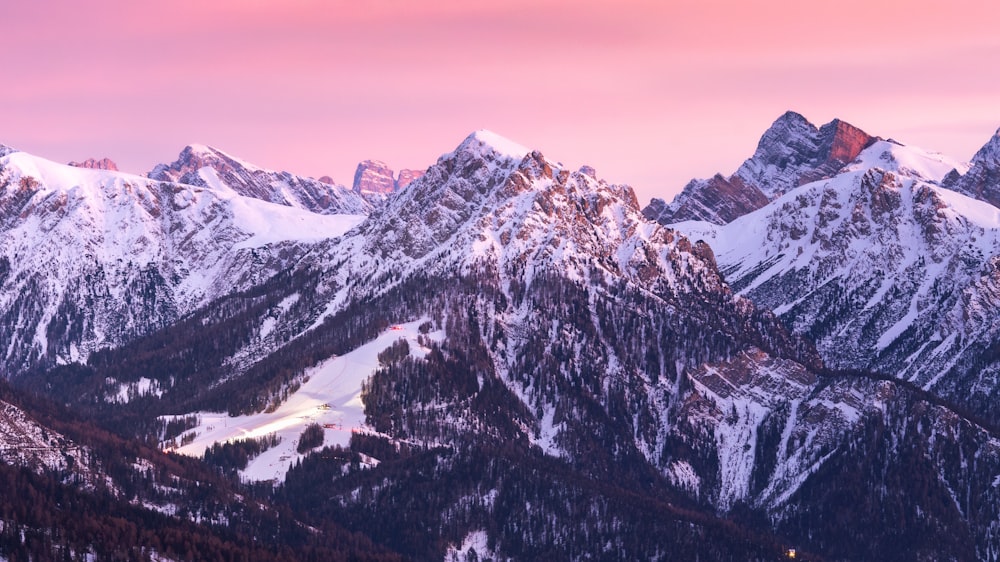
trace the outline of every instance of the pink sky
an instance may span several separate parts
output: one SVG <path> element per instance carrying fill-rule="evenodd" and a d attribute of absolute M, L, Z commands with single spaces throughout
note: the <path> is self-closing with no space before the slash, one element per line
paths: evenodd
<path fill-rule="evenodd" d="M 654 196 L 670 198 L 691 178 L 731 172 L 752 152 L 762 131 L 787 108 L 798 111 L 818 125 L 838 116 L 874 134 L 967 159 L 1000 127 L 1000 10 L 992 0 L 942 2 L 857 0 L 830 2 L 782 1 L 628 0 L 615 2 L 523 0 L 469 2 L 260 0 L 155 2 L 36 0 L 6 4 L 0 26 L 4 84 L 0 89 L 0 142 L 58 161 L 108 156 L 129 172 L 144 173 L 157 163 L 173 160 L 186 143 L 209 144 L 266 167 L 350 183 L 358 160 L 382 159 L 395 168 L 426 168 L 475 129 L 488 128 L 570 166 L 593 165 L 606 180 L 634 185 L 642 203 Z"/>

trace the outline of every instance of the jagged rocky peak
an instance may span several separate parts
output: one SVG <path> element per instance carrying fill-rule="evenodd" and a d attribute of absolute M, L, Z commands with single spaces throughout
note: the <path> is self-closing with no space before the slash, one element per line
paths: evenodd
<path fill-rule="evenodd" d="M 117 171 L 119 170 L 115 162 L 106 157 L 101 159 L 89 158 L 81 162 L 72 161 L 67 164 L 70 166 L 82 168 L 105 170 L 112 171 Z"/>
<path fill-rule="evenodd" d="M 798 113 L 786 111 L 762 136 L 754 155 L 735 172 L 746 184 L 756 187 L 772 199 L 797 186 L 835 175 L 838 171 L 851 162 L 866 148 L 879 139 L 844 121 L 836 119 L 818 128 Z"/>
<path fill-rule="evenodd" d="M 376 212 L 366 224 L 366 231 L 381 233 L 372 237 L 382 249 L 395 248 L 411 257 L 422 256 L 448 238 L 472 217 L 474 211 L 484 205 L 486 197 L 504 185 L 529 150 L 488 131 L 478 131 L 468 136 L 454 151 L 441 155 L 422 177 Z"/>
<path fill-rule="evenodd" d="M 358 164 L 355 174 L 352 188 L 356 193 L 367 194 L 377 194 L 388 195 L 404 188 L 417 179 L 424 175 L 425 171 L 406 169 L 399 170 L 398 175 L 385 163 L 377 160 L 365 160 Z"/>
<path fill-rule="evenodd" d="M 655 200 L 643 211 L 646 216 L 663 224 L 692 220 L 704 220 L 717 224 L 724 224 L 758 209 L 791 189 L 810 182 L 834 176 L 879 139 L 844 121 L 836 119 L 818 128 L 797 112 L 788 111 L 777 119 L 763 134 L 752 157 L 745 161 L 733 175 L 726 177 L 720 174 L 706 180 L 692 180 L 670 204 Z"/>
<path fill-rule="evenodd" d="M 318 178 L 318 181 L 330 185 L 336 185 L 336 183 L 330 176 L 326 175 L 325 175 Z"/>
<path fill-rule="evenodd" d="M 371 193 L 388 194 L 395 191 L 394 171 L 386 163 L 376 160 L 365 160 L 358 164 L 354 177 L 353 186 L 353 190 L 357 193 Z"/>
<path fill-rule="evenodd" d="M 957 168 L 948 174 L 942 182 L 944 186 L 969 196 L 989 203 L 1000 208 L 1000 128 L 991 138 L 974 156 L 969 169 L 964 173 Z"/>
<path fill-rule="evenodd" d="M 819 165 L 825 162 L 839 162 L 841 166 L 854 160 L 862 150 L 874 142 L 875 138 L 847 122 L 836 119 L 818 128 L 801 115 L 795 112 L 790 111 L 780 116 L 762 136 L 752 160 L 767 165 L 773 165 L 781 169 L 812 163 Z"/>
<path fill-rule="evenodd" d="M 457 249 L 464 243 L 478 250 L 466 254 L 491 255 L 514 240 L 547 240 L 549 229 L 561 224 L 564 242 L 576 231 L 569 225 L 623 222 L 633 225 L 642 222 L 634 193 L 629 186 L 612 185 L 578 172 L 572 172 L 542 155 L 488 131 L 478 131 L 468 137 L 453 151 L 442 155 L 420 180 L 395 196 L 372 216 L 363 229 L 371 242 L 369 250 L 388 254 L 398 251 L 410 258 L 420 258 L 446 244 Z M 583 228 L 584 233 L 593 233 L 593 229 Z"/>
<path fill-rule="evenodd" d="M 157 165 L 147 176 L 158 181 L 169 181 L 218 190 L 230 190 L 236 194 L 277 204 L 299 208 L 322 214 L 366 214 L 371 211 L 372 203 L 342 186 L 286 172 L 264 169 L 209 146 L 195 144 L 185 147 L 174 163 Z"/>
<path fill-rule="evenodd" d="M 773 122 L 761 137 L 752 159 L 762 163 L 782 167 L 786 166 L 796 160 L 806 159 L 815 149 L 818 128 L 801 115 L 792 111 L 788 111 Z"/>
<path fill-rule="evenodd" d="M 993 136 L 974 156 L 972 160 L 973 165 L 981 164 L 996 167 L 1000 167 L 1000 129 L 999 127 Z"/>
<path fill-rule="evenodd" d="M 491 160 L 501 158 L 508 161 L 513 160 L 519 161 L 532 151 L 527 148 L 496 133 L 485 129 L 481 129 L 474 132 L 465 139 L 454 152 L 442 156 L 443 159 L 455 154 L 463 153 L 472 154 L 489 155 Z"/>
<path fill-rule="evenodd" d="M 197 185 L 202 185 L 203 182 L 197 179 L 197 173 L 203 168 L 212 168 L 221 174 L 239 167 L 253 167 L 212 147 L 198 144 L 193 144 L 185 147 L 174 162 L 167 164 L 159 164 L 148 174 L 149 178 L 160 181 L 172 181 Z"/>

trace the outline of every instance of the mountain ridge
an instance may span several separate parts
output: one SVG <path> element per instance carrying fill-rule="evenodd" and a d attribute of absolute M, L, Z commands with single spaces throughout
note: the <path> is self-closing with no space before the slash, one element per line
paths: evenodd
<path fill-rule="evenodd" d="M 183 247 L 185 217 L 219 220 L 238 276 L 221 278 L 226 287 L 151 330 L 60 365 L 46 365 L 19 379 L 24 385 L 149 443 L 204 455 L 237 478 L 263 479 L 246 492 L 314 524 L 335 521 L 413 559 L 442 559 L 475 544 L 493 558 L 644 559 L 679 553 L 718 559 L 778 559 L 790 544 L 810 558 L 990 559 L 1000 542 L 1000 441 L 988 416 L 995 380 L 958 377 L 962 371 L 990 365 L 991 320 L 1000 303 L 995 208 L 939 186 L 957 162 L 869 135 L 838 120 L 818 128 L 791 112 L 781 117 L 746 173 L 766 188 L 764 205 L 723 225 L 690 221 L 664 226 L 645 217 L 630 187 L 599 180 L 592 169 L 570 170 L 543 155 L 488 131 L 475 131 L 407 187 L 341 229 L 306 240 L 239 227 L 272 223 L 240 217 L 327 217 L 241 195 L 210 167 L 218 186 L 201 187 L 60 167 L 38 176 L 4 167 L 5 224 L 20 225 L 22 209 L 60 228 L 60 219 L 116 201 L 143 201 L 177 223 Z M 20 291 L 22 249 L 0 264 L 0 287 L 7 296 Z M 58 342 L 79 323 L 68 313 L 65 324 L 45 322 L 25 333 Z M 929 379 L 906 374 L 918 363 L 935 368 Z M 14 327 L 35 304 L 22 300 Z M 52 286 L 38 273 L 34 295 Z M 280 425 L 281 443 L 266 437 Z"/>
<path fill-rule="evenodd" d="M 194 144 L 184 148 L 175 161 L 169 164 L 158 164 L 148 175 L 149 179 L 179 183 L 220 190 L 229 190 L 244 196 L 324 214 L 366 214 L 371 211 L 372 205 L 358 194 L 340 185 L 329 184 L 310 178 L 294 175 L 288 172 L 277 172 L 264 169 L 211 147 Z"/>

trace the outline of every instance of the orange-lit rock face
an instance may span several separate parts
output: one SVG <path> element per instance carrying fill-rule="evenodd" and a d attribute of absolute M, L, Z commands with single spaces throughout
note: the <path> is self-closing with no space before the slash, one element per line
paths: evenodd
<path fill-rule="evenodd" d="M 872 143 L 876 139 L 851 124 L 838 120 L 831 123 L 834 127 L 834 131 L 827 161 L 838 161 L 842 164 L 850 163 L 859 155 L 862 150 Z"/>
<path fill-rule="evenodd" d="M 818 128 L 796 112 L 786 112 L 763 134 L 754 155 L 743 163 L 736 173 L 727 177 L 718 173 L 714 178 L 691 181 L 670 204 L 655 201 L 643 212 L 647 217 L 665 224 L 687 220 L 706 220 L 721 225 L 759 208 L 795 187 L 834 176 L 858 157 L 860 153 L 878 139 L 846 122 L 836 119 Z"/>

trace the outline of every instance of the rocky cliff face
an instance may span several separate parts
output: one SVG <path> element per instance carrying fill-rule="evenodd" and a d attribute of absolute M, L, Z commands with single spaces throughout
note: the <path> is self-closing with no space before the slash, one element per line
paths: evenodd
<path fill-rule="evenodd" d="M 424 175 L 425 171 L 405 169 L 400 170 L 394 180 L 394 171 L 384 162 L 373 160 L 365 160 L 357 165 L 352 189 L 359 194 L 389 195 L 406 187 L 415 180 Z"/>
<path fill-rule="evenodd" d="M 649 219 L 666 224 L 691 220 L 705 220 L 718 224 L 724 224 L 766 205 L 769 200 L 768 196 L 755 186 L 746 184 L 740 177 L 734 175 L 727 179 L 719 174 L 707 180 L 692 180 L 670 205 L 659 199 L 653 199 L 647 207 L 643 209 L 643 214 Z"/>
<path fill-rule="evenodd" d="M 774 122 L 761 138 L 755 153 L 730 177 L 716 176 L 708 180 L 692 180 L 670 204 L 657 199 L 644 211 L 648 217 L 663 224 L 688 220 L 705 220 L 718 224 L 724 224 L 742 215 L 753 211 L 791 189 L 809 182 L 831 177 L 856 158 L 863 149 L 871 145 L 877 139 L 854 126 L 836 119 L 818 128 L 796 112 L 787 112 Z"/>
<path fill-rule="evenodd" d="M 1000 208 L 1000 130 L 995 134 L 974 156 L 967 171 L 959 169 L 952 171 L 944 180 L 943 185 L 980 200 L 985 201 Z"/>
<path fill-rule="evenodd" d="M 352 189 L 357 193 L 391 194 L 395 191 L 395 181 L 393 178 L 393 170 L 388 165 L 383 162 L 374 160 L 365 160 L 358 164 L 355 174 Z"/>

